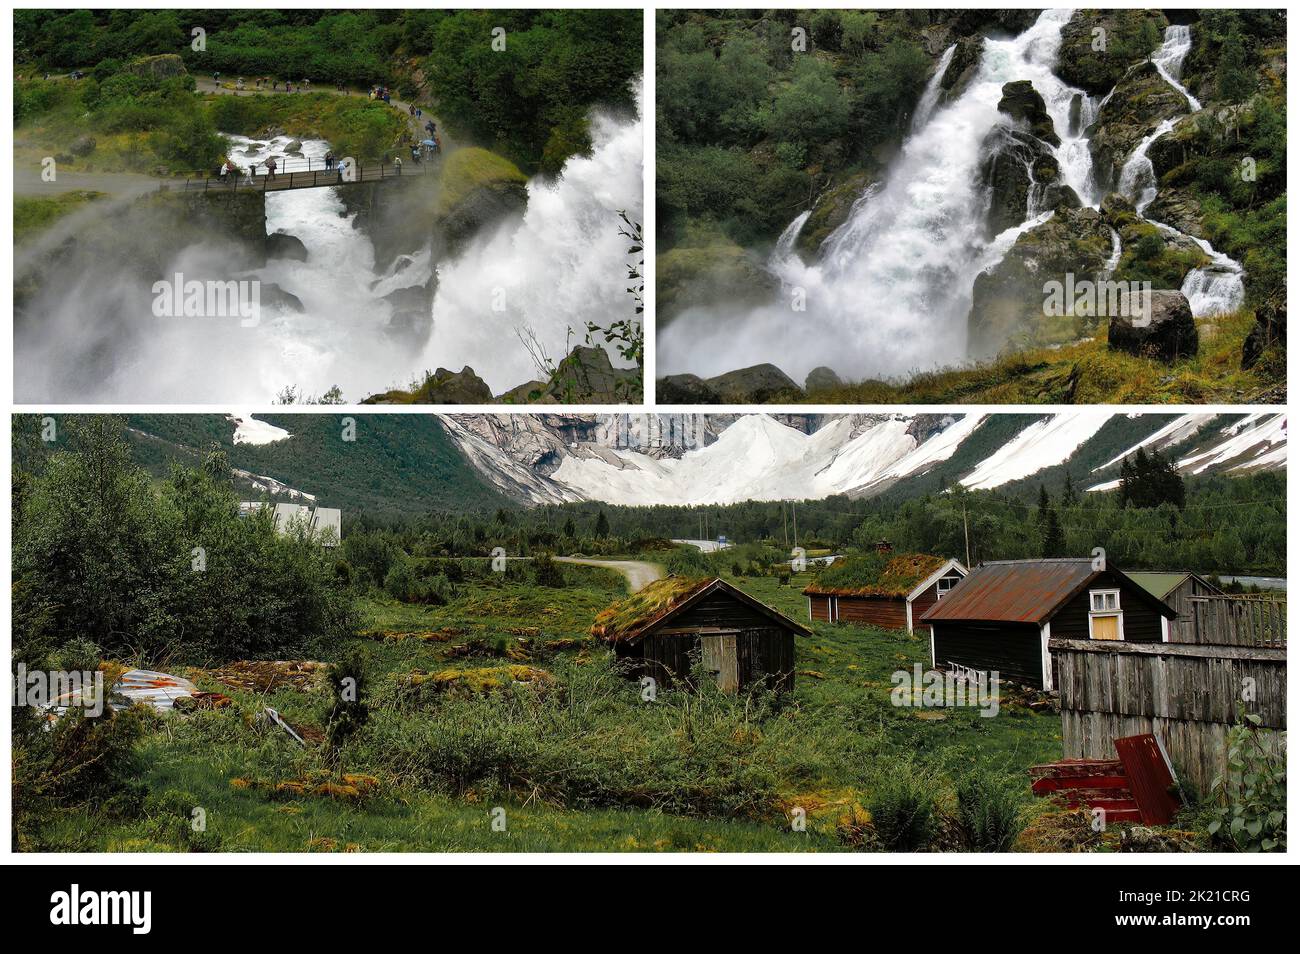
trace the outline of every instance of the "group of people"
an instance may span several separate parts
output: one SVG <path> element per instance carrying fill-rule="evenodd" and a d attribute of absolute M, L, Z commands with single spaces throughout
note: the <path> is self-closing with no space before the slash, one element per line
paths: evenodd
<path fill-rule="evenodd" d="M 370 89 L 369 94 L 369 99 L 374 100 L 379 100 L 383 102 L 387 105 L 391 105 L 391 91 L 385 87 L 381 86 L 375 86 Z"/>
<path fill-rule="evenodd" d="M 260 91 L 269 90 L 275 92 L 280 92 L 280 81 L 265 76 L 254 80 L 254 89 Z M 296 88 L 291 81 L 284 81 L 284 92 L 288 93 L 309 91 L 311 83 L 310 79 L 304 78 Z M 235 86 L 236 91 L 241 91 L 247 89 L 244 77 L 238 77 Z M 221 72 L 217 71 L 212 74 L 213 83 L 220 85 Z M 343 87 L 341 82 L 338 87 L 341 92 Z"/>

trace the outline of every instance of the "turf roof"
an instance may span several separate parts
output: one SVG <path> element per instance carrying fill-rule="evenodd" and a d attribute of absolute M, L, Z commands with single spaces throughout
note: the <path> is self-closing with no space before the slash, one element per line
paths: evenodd
<path fill-rule="evenodd" d="M 838 560 L 821 572 L 802 592 L 808 595 L 862 596 L 869 597 L 905 597 L 919 584 L 947 562 L 945 558 L 928 554 L 907 553 L 886 557 L 876 554 L 865 554 Z"/>

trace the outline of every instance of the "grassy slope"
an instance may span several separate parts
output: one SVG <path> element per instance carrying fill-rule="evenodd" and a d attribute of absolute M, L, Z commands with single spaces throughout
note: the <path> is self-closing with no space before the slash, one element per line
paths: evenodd
<path fill-rule="evenodd" d="M 803 400 L 812 403 L 876 404 L 880 403 L 931 404 L 1062 403 L 1091 404 L 1241 403 L 1284 400 L 1285 368 L 1266 360 L 1250 371 L 1240 370 L 1242 343 L 1254 324 L 1253 312 L 1246 311 L 1198 322 L 1201 338 L 1198 357 L 1170 365 L 1109 350 L 1103 329 L 1092 339 L 1055 349 L 1045 348 L 1023 351 L 977 367 L 920 374 L 903 384 L 870 381 L 807 394 Z M 1071 399 L 1067 384 L 1074 371 L 1079 376 Z"/>
<path fill-rule="evenodd" d="M 73 191 L 50 197 L 14 197 L 14 238 L 15 244 L 48 227 L 61 218 L 81 208 L 87 203 L 103 198 L 103 193 L 92 191 Z"/>
<path fill-rule="evenodd" d="M 1059 718 L 1006 708 L 998 718 L 986 719 L 967 709 L 933 722 L 889 705 L 890 673 L 927 659 L 927 641 L 868 628 L 816 625 L 813 637 L 798 639 L 795 704 L 762 729 L 774 737 L 789 731 L 797 752 L 782 774 L 779 803 L 759 818 L 683 817 L 650 810 L 603 808 L 579 811 L 518 796 L 507 804 L 508 832 L 492 832 L 489 811 L 500 800 L 441 795 L 369 766 L 380 778 L 379 793 L 359 803 L 316 796 L 282 796 L 261 787 L 236 788 L 231 779 L 270 781 L 322 776 L 318 756 L 255 724 L 262 704 L 274 705 L 293 723 L 319 721 L 320 696 L 283 690 L 265 698 L 235 692 L 236 708 L 175 719 L 149 737 L 141 750 L 149 764 L 142 778 L 151 795 L 145 817 L 133 821 L 69 814 L 52 832 L 60 841 L 89 850 L 178 850 L 210 848 L 257 851 L 510 850 L 837 850 L 843 847 L 834 830 L 839 816 L 867 796 L 862 785 L 906 755 L 938 775 L 950 775 L 979 760 L 1017 774 L 1033 763 L 1059 755 Z M 542 637 L 583 636 L 596 609 L 623 592 L 622 582 L 607 571 L 565 568 L 577 585 L 559 592 L 513 582 L 496 588 L 471 583 L 449 607 L 427 608 L 364 601 L 366 627 L 418 631 L 463 626 L 463 639 L 509 633 L 517 625 L 540 627 Z M 410 638 L 399 641 L 360 641 L 370 654 L 373 681 L 420 669 L 488 666 L 488 660 L 447 659 L 448 644 Z M 801 577 L 785 588 L 770 579 L 737 579 L 739 586 L 797 618 L 805 612 Z M 602 715 L 626 729 L 629 758 L 635 757 L 640 704 L 633 683 Z M 540 663 L 560 674 L 566 665 L 601 665 L 603 650 L 593 647 Z M 781 806 L 808 805 L 808 833 L 791 833 Z M 198 836 L 176 818 L 196 805 L 206 809 L 208 831 Z M 827 772 L 826 764 L 850 764 L 852 770 Z M 856 756 L 865 750 L 876 754 L 863 765 Z M 822 759 L 833 748 L 843 763 Z M 231 690 L 200 680 L 207 688 Z"/>

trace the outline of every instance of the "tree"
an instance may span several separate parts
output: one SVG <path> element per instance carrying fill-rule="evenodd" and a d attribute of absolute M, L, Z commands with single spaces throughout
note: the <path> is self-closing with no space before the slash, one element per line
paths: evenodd
<path fill-rule="evenodd" d="M 1249 66 L 1243 38 L 1239 28 L 1235 23 L 1230 29 L 1223 41 L 1217 68 L 1216 89 L 1218 96 L 1231 102 L 1242 102 L 1249 98 L 1257 88 L 1257 81 L 1253 71 Z"/>
<path fill-rule="evenodd" d="M 604 509 L 600 509 L 595 522 L 594 531 L 594 536 L 598 539 L 605 539 L 609 534 L 609 521 Z"/>

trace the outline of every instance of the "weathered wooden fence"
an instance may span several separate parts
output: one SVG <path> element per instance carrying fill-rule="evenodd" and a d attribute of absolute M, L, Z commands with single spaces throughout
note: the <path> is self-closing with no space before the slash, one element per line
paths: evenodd
<path fill-rule="evenodd" d="M 1193 619 L 1191 626 L 1182 628 L 1182 641 L 1204 645 L 1251 646 L 1286 648 L 1286 599 L 1270 594 L 1242 596 L 1195 596 L 1190 598 Z"/>
<path fill-rule="evenodd" d="M 1048 643 L 1055 662 L 1062 718 L 1063 749 L 1065 758 L 1115 758 L 1114 739 L 1149 732 L 1159 736 L 1180 778 L 1207 795 L 1215 777 L 1227 771 L 1227 730 L 1239 720 L 1238 709 L 1261 716 L 1263 728 L 1279 731 L 1286 728 L 1286 652 L 1283 648 L 1053 639 Z"/>

